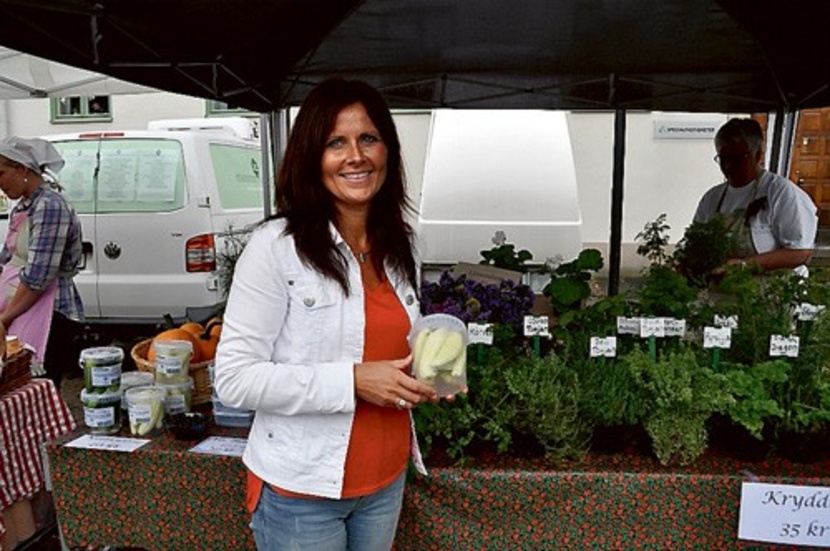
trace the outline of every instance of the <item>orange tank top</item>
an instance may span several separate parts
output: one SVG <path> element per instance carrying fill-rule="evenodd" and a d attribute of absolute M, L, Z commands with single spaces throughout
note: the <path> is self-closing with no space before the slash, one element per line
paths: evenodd
<path fill-rule="evenodd" d="M 341 497 L 350 498 L 370 494 L 393 482 L 405 469 L 410 455 L 410 424 L 408 411 L 378 406 L 358 399 L 347 454 L 343 487 Z M 365 362 L 387 359 L 398 359 L 407 356 L 410 352 L 407 336 L 410 329 L 410 321 L 388 280 L 372 288 L 364 284 L 366 328 L 363 358 Z M 264 482 L 248 470 L 247 482 L 246 505 L 250 513 L 256 509 Z M 289 497 L 315 497 L 292 492 L 272 485 L 275 491 Z"/>

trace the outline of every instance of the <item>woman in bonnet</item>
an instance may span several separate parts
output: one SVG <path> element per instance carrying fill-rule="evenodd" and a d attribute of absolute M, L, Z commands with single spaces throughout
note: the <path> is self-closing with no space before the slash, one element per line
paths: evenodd
<path fill-rule="evenodd" d="M 4 347 L 6 335 L 14 335 L 35 349 L 35 363 L 42 363 L 47 376 L 60 387 L 62 364 L 73 365 L 74 339 L 83 318 L 83 304 L 72 279 L 79 269 L 82 256 L 81 226 L 74 210 L 59 191 L 56 175 L 65 162 L 52 144 L 45 140 L 13 137 L 0 142 L 0 189 L 12 200 L 19 200 L 10 213 L 9 227 L 0 256 L 0 346 Z"/>

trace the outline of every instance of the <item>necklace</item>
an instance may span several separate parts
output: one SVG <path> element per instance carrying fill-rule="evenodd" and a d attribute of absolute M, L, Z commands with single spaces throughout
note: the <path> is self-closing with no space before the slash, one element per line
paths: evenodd
<path fill-rule="evenodd" d="M 364 263 L 366 262 L 371 251 L 369 250 L 368 250 L 364 252 L 360 252 L 356 253 L 357 258 L 360 263 Z"/>

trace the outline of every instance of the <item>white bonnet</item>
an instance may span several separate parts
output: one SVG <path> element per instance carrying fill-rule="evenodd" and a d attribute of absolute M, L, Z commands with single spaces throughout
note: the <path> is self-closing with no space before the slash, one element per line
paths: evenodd
<path fill-rule="evenodd" d="M 11 137 L 0 142 L 0 156 L 4 157 L 21 164 L 40 174 L 49 174 L 53 175 L 61 170 L 65 164 L 64 160 L 55 148 L 49 141 L 38 138 L 27 139 L 16 137 Z"/>

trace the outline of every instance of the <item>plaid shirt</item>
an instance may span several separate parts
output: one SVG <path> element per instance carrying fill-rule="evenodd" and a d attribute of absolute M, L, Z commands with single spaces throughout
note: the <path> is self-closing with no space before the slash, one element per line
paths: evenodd
<path fill-rule="evenodd" d="M 26 212 L 29 224 L 29 236 L 27 265 L 20 271 L 20 279 L 26 286 L 35 291 L 44 291 L 57 277 L 58 285 L 55 301 L 55 310 L 76 321 L 83 321 L 83 303 L 72 278 L 77 272 L 82 256 L 81 225 L 73 209 L 62 195 L 47 185 L 40 185 L 30 197 L 21 199 L 15 206 L 9 218 L 20 212 Z M 5 265 L 12 257 L 5 244 L 0 252 L 0 264 Z"/>

